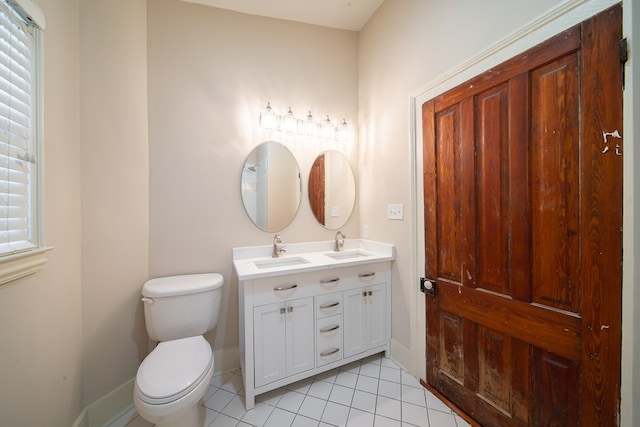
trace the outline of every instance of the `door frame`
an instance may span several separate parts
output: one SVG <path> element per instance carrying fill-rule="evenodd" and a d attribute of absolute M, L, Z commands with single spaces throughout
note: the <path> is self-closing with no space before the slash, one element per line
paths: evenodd
<path fill-rule="evenodd" d="M 412 212 L 411 219 L 411 259 L 412 283 L 417 284 L 424 273 L 425 256 L 424 251 L 424 215 L 422 155 L 422 103 L 513 57 L 563 31 L 620 2 L 616 0 L 566 0 L 477 55 L 467 60 L 416 91 L 410 97 L 410 130 L 412 186 L 411 191 Z M 633 67 L 634 52 L 640 58 L 640 47 L 630 43 L 631 52 L 626 67 L 626 87 L 623 97 L 623 135 L 626 141 L 623 163 L 623 215 L 624 221 L 623 246 L 624 250 L 622 288 L 622 371 L 626 373 L 621 378 L 621 425 L 636 425 L 640 419 L 640 409 L 633 410 L 633 382 L 640 383 L 640 339 L 635 338 L 634 329 L 640 330 L 640 289 L 634 290 L 636 279 L 640 280 L 640 266 L 634 264 L 633 260 L 640 256 L 640 238 L 632 237 L 639 233 L 640 224 L 633 220 L 640 211 L 640 172 L 634 178 L 634 165 L 640 164 L 640 148 L 633 149 L 633 140 L 640 140 L 640 124 L 634 126 L 633 115 L 634 107 L 640 112 L 640 95 L 633 96 L 633 77 L 640 73 L 640 67 Z M 411 363 L 409 369 L 422 380 L 426 380 L 426 343 L 425 298 L 416 285 L 410 295 L 410 313 Z M 640 33 L 640 9 L 632 9 L 632 0 L 623 0 L 623 36 L 632 40 L 632 35 Z M 640 86 L 640 78 L 635 79 Z"/>

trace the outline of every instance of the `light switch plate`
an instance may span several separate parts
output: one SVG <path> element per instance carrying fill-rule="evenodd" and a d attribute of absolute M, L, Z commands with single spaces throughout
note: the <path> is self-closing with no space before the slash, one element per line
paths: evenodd
<path fill-rule="evenodd" d="M 387 218 L 393 220 L 403 220 L 403 204 L 388 204 L 387 207 Z"/>

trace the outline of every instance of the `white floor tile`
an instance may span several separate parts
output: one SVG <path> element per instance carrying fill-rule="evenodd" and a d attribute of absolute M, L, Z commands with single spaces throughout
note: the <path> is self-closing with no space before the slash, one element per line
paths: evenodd
<path fill-rule="evenodd" d="M 347 424 L 347 427 L 370 427 L 374 425 L 374 414 L 360 410 L 352 407 L 349 413 Z"/>
<path fill-rule="evenodd" d="M 224 373 L 214 374 L 212 377 L 210 384 L 213 386 L 218 388 L 232 377 L 233 373 L 231 372 L 226 372 Z"/>
<path fill-rule="evenodd" d="M 304 400 L 298 412 L 298 414 L 302 415 L 309 418 L 316 420 L 321 420 L 327 401 L 322 399 L 307 395 Z"/>
<path fill-rule="evenodd" d="M 359 375 L 356 387 L 356 389 L 374 394 L 378 392 L 378 379 L 362 375 Z"/>
<path fill-rule="evenodd" d="M 399 369 L 386 366 L 381 366 L 380 375 L 380 379 L 393 382 L 400 383 L 401 379 L 401 372 Z"/>
<path fill-rule="evenodd" d="M 471 425 L 459 416 L 455 415 L 455 419 L 456 421 L 457 427 L 471 427 Z"/>
<path fill-rule="evenodd" d="M 380 367 L 379 363 L 368 363 L 366 364 L 362 364 L 360 368 L 359 374 L 371 377 L 376 378 L 376 379 L 380 377 Z"/>
<path fill-rule="evenodd" d="M 305 417 L 301 415 L 296 415 L 296 416 L 293 423 L 290 427 L 316 427 L 319 425 L 319 421 Z"/>
<path fill-rule="evenodd" d="M 429 422 L 430 426 L 445 427 L 457 427 L 456 419 L 453 414 L 445 413 L 439 411 L 433 410 L 428 410 Z"/>
<path fill-rule="evenodd" d="M 351 405 L 352 400 L 354 392 L 354 389 L 335 384 L 329 397 L 329 401 L 337 403 L 348 406 Z"/>
<path fill-rule="evenodd" d="M 291 390 L 287 390 L 283 395 L 277 405 L 277 407 L 295 413 L 297 413 L 304 399 L 305 395 Z"/>
<path fill-rule="evenodd" d="M 256 403 L 253 409 L 246 411 L 244 415 L 241 417 L 241 421 L 252 425 L 260 427 L 264 425 L 274 409 L 274 407 L 263 403 Z"/>
<path fill-rule="evenodd" d="M 376 395 L 358 390 L 356 390 L 353 396 L 351 407 L 354 408 L 371 413 L 375 413 L 376 403 Z"/>
<path fill-rule="evenodd" d="M 401 372 L 401 381 L 403 385 L 405 385 L 417 388 L 423 389 L 423 387 L 417 379 L 407 372 L 403 370 Z"/>
<path fill-rule="evenodd" d="M 432 393 L 423 388 L 417 379 L 401 369 L 392 360 L 376 355 L 362 360 L 319 374 L 312 378 L 256 396 L 256 405 L 251 411 L 245 411 L 244 387 L 240 371 L 218 374 L 213 377 L 203 400 L 205 415 L 204 426 L 211 427 L 333 427 L 337 426 L 362 427 L 471 427 L 459 417 Z M 112 423 L 108 427 L 152 427 L 151 423 L 147 422 L 132 409 Z"/>
<path fill-rule="evenodd" d="M 327 382 L 334 383 L 339 372 L 338 369 L 334 369 L 319 374 L 315 376 L 315 380 L 319 380 Z"/>
<path fill-rule="evenodd" d="M 358 375 L 347 371 L 343 371 L 336 376 L 335 383 L 346 387 L 355 388 L 358 379 Z"/>
<path fill-rule="evenodd" d="M 308 391 L 310 387 L 313 382 L 313 378 L 308 378 L 295 382 L 285 387 L 290 390 L 296 391 L 303 394 L 307 394 Z"/>
<path fill-rule="evenodd" d="M 291 426 L 295 418 L 295 414 L 291 412 L 278 408 L 274 408 L 274 409 L 264 426 L 265 427 L 286 427 Z"/>
<path fill-rule="evenodd" d="M 415 405 L 410 403 L 402 402 L 402 422 L 406 422 L 416 426 L 425 427 L 429 427 L 429 422 L 428 415 L 426 407 Z"/>
<path fill-rule="evenodd" d="M 220 390 L 221 389 L 237 394 L 243 390 L 244 386 L 243 381 L 241 376 L 237 375 L 232 375 L 225 383 L 220 386 Z"/>
<path fill-rule="evenodd" d="M 399 366 L 392 360 L 392 359 L 383 357 L 381 359 L 381 366 L 384 367 L 389 367 L 400 370 Z"/>
<path fill-rule="evenodd" d="M 377 427 L 401 427 L 401 423 L 400 421 L 384 417 L 379 415 L 375 415 L 374 426 Z"/>
<path fill-rule="evenodd" d="M 333 386 L 332 384 L 324 381 L 317 380 L 311 385 L 309 390 L 307 394 L 321 399 L 328 400 Z"/>
<path fill-rule="evenodd" d="M 206 399 L 204 406 L 208 408 L 212 409 L 220 413 L 224 408 L 236 395 L 228 391 L 222 389 L 218 389 L 207 401 Z"/>
<path fill-rule="evenodd" d="M 419 406 L 426 407 L 425 393 L 423 389 L 414 388 L 406 385 L 402 385 L 402 401 L 411 403 Z"/>
<path fill-rule="evenodd" d="M 342 427 L 346 426 L 349 410 L 349 406 L 345 406 L 332 402 L 328 402 L 325 408 L 321 421 L 332 425 Z"/>
<path fill-rule="evenodd" d="M 221 412 L 224 414 L 239 420 L 245 415 L 246 411 L 244 401 L 239 395 L 236 395 L 224 408 Z"/>
<path fill-rule="evenodd" d="M 239 421 L 238 420 L 228 416 L 224 414 L 219 414 L 213 421 L 209 426 L 210 427 L 236 427 Z"/>
<path fill-rule="evenodd" d="M 428 409 L 434 409 L 442 412 L 449 413 L 453 413 L 453 411 L 445 404 L 428 390 L 425 390 L 425 395 Z"/>
<path fill-rule="evenodd" d="M 349 372 L 356 374 L 358 374 L 360 369 L 361 361 L 355 361 L 343 366 L 339 368 L 341 372 L 342 371 L 346 371 Z"/>
<path fill-rule="evenodd" d="M 380 380 L 378 387 L 378 395 L 380 395 L 394 399 L 401 400 L 402 393 L 401 392 L 401 384 L 383 380 Z"/>
<path fill-rule="evenodd" d="M 380 415 L 384 417 L 389 418 L 400 421 L 401 419 L 401 402 L 397 400 L 392 399 L 382 396 L 378 396 L 376 406 L 376 415 Z"/>
<path fill-rule="evenodd" d="M 284 394 L 285 390 L 281 388 L 277 388 L 279 389 L 272 390 L 268 392 L 255 396 L 255 401 L 267 404 L 275 407 L 282 396 Z"/>

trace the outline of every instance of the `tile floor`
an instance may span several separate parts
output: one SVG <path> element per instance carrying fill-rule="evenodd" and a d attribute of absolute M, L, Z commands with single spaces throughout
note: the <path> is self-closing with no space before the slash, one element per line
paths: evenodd
<path fill-rule="evenodd" d="M 466 427 L 470 425 L 455 414 L 431 393 L 423 388 L 418 380 L 399 368 L 395 363 L 379 354 L 257 396 L 255 409 L 246 411 L 244 405 L 243 383 L 240 371 L 221 373 L 213 376 L 209 390 L 204 397 L 205 417 L 204 425 L 208 427 L 225 427 L 229 426 L 248 427 L 321 427 L 336 426 L 359 427 L 415 427 Z M 148 427 L 152 425 L 140 417 L 132 409 L 108 427 Z"/>

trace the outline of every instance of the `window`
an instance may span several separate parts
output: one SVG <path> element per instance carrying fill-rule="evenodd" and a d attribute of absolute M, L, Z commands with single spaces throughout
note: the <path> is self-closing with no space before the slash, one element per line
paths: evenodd
<path fill-rule="evenodd" d="M 30 258 L 35 255 L 43 255 L 43 247 L 40 212 L 41 187 L 40 180 L 41 161 L 39 157 L 40 133 L 40 72 L 39 55 L 40 33 L 44 25 L 43 13 L 29 0 L 0 0 L 0 284 L 36 271 L 47 260 Z"/>

